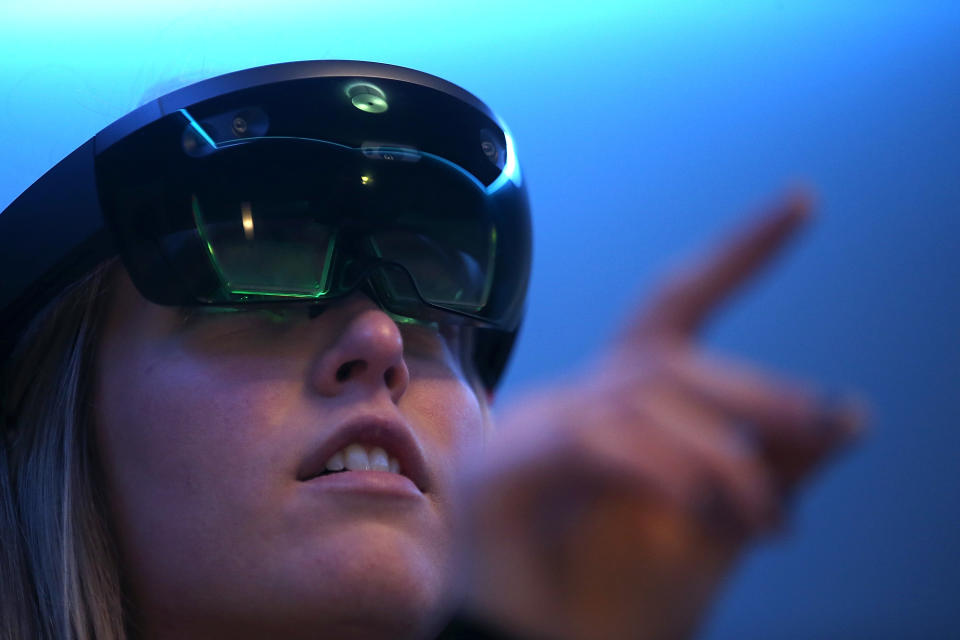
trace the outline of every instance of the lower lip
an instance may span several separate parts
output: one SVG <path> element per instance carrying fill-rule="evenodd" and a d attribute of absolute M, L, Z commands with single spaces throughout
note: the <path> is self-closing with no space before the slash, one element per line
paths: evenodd
<path fill-rule="evenodd" d="M 304 482 L 317 489 L 325 491 L 401 499 L 420 498 L 424 495 L 411 480 L 405 476 L 393 473 L 380 471 L 347 471 L 314 477 Z"/>

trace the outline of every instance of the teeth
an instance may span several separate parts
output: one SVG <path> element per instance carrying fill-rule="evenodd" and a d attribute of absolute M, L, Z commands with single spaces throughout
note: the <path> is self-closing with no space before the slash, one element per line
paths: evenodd
<path fill-rule="evenodd" d="M 345 456 L 345 467 L 351 471 L 370 470 L 370 462 L 368 452 L 363 446 L 356 444 L 352 444 L 347 447 L 344 452 Z"/>
<path fill-rule="evenodd" d="M 389 471 L 389 464 L 386 452 L 381 447 L 375 447 L 369 451 L 369 469 L 377 471 Z"/>
<path fill-rule="evenodd" d="M 333 455 L 325 464 L 325 471 L 340 471 L 345 470 L 354 471 L 369 470 L 396 473 L 400 474 L 399 461 L 388 455 L 382 447 L 368 447 L 354 443 Z"/>
<path fill-rule="evenodd" d="M 326 470 L 335 471 L 339 471 L 344 469 L 345 465 L 343 452 L 337 452 L 328 460 L 325 466 Z"/>

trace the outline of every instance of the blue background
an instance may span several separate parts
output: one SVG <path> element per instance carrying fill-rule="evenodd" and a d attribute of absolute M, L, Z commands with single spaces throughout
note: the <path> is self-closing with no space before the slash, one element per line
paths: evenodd
<path fill-rule="evenodd" d="M 0 7 L 0 208 L 95 131 L 132 108 L 152 85 L 180 77 L 188 80 L 260 64 L 310 58 L 358 58 L 415 67 L 454 81 L 486 100 L 512 127 L 535 209 L 536 260 L 527 327 L 505 383 L 505 401 L 530 385 L 571 370 L 604 344 L 665 267 L 704 246 L 795 178 L 817 186 L 821 203 L 815 221 L 775 264 L 718 315 L 702 339 L 707 349 L 741 357 L 771 371 L 862 393 L 872 402 L 874 418 L 869 439 L 815 479 L 793 513 L 792 536 L 756 550 L 733 576 L 703 634 L 707 638 L 956 638 L 960 526 L 958 387 L 960 380 L 960 150 L 960 4 L 947 2 L 560 2 L 218 2 L 5 2 Z"/>

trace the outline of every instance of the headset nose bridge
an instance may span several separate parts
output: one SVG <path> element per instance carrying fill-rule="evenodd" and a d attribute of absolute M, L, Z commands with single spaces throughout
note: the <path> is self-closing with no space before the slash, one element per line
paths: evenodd
<path fill-rule="evenodd" d="M 362 242 L 364 238 L 356 238 L 354 242 L 346 243 L 338 252 L 340 257 L 333 275 L 335 284 L 333 288 L 348 296 L 357 291 L 363 292 L 383 309 L 395 312 L 402 299 L 415 304 L 422 302 L 422 298 L 411 273 L 401 263 L 382 257 L 372 242 L 367 250 L 357 247 L 357 242 Z"/>

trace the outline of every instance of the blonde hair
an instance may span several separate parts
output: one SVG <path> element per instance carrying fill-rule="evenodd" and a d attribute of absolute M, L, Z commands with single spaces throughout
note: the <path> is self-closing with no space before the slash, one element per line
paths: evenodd
<path fill-rule="evenodd" d="M 100 266 L 59 296 L 36 317 L 12 355 L 3 364 L 2 406 L 5 413 L 0 455 L 0 639 L 39 638 L 53 640 L 121 640 L 125 638 L 122 590 L 116 548 L 110 526 L 89 412 L 94 353 L 112 260 Z"/>

